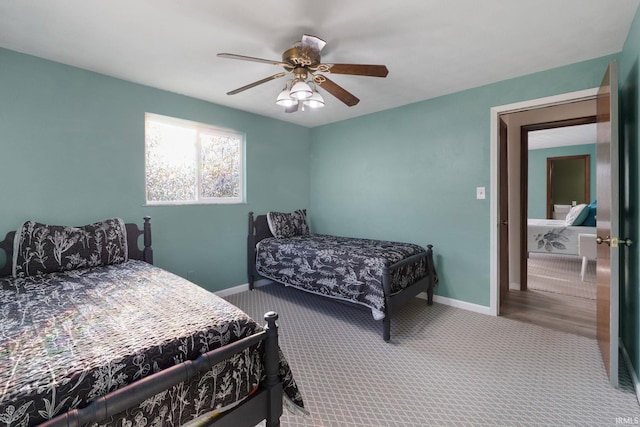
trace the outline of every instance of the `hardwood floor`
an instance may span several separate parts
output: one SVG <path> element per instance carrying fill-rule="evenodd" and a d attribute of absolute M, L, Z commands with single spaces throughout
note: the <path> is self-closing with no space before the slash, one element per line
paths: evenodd
<path fill-rule="evenodd" d="M 500 315 L 504 317 L 583 336 L 596 339 L 596 304 L 595 300 L 542 291 L 532 290 L 523 291 L 510 289 L 506 297 L 501 303 Z"/>

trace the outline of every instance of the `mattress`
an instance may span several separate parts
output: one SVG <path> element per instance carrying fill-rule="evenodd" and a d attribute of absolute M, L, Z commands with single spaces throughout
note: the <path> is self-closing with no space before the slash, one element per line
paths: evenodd
<path fill-rule="evenodd" d="M 397 293 L 426 276 L 428 272 L 426 253 L 424 248 L 414 244 L 313 234 L 306 234 L 283 239 L 267 238 L 259 242 L 256 249 L 256 270 L 262 276 L 272 280 L 325 296 L 349 301 L 369 307 L 375 320 L 384 319 L 386 311 L 383 287 L 383 269 L 411 256 L 419 254 L 426 255 L 416 262 L 390 270 L 391 294 Z"/>
<path fill-rule="evenodd" d="M 21 278 L 0 278 L 0 422 L 9 426 L 34 425 L 75 408 L 83 407 L 96 398 L 146 376 L 187 360 L 194 360 L 201 354 L 261 330 L 259 325 L 241 310 L 213 294 L 173 274 L 143 262 L 131 260 L 122 264 Z M 230 407 L 246 397 L 258 386 L 263 374 L 261 350 L 246 351 L 198 376 L 191 383 L 182 383 L 107 421 L 103 425 L 129 425 L 124 420 L 143 420 L 149 425 L 181 425 L 204 413 Z M 291 401 L 301 406 L 302 401 L 286 360 L 281 356 L 280 369 L 285 391 Z"/>
<path fill-rule="evenodd" d="M 578 234 L 596 234 L 596 227 L 580 226 L 567 226 L 565 220 L 533 219 L 528 219 L 527 246 L 529 252 L 575 255 L 579 255 Z"/>

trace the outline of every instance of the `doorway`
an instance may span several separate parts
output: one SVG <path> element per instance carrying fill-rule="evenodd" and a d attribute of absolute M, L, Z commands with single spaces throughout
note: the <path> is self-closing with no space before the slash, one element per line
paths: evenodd
<path fill-rule="evenodd" d="M 500 288 L 499 273 L 507 262 L 509 267 L 508 277 L 510 282 L 519 284 L 521 272 L 520 263 L 513 260 L 519 260 L 521 249 L 521 203 L 510 203 L 508 228 L 510 245 L 508 261 L 500 262 L 498 249 L 503 235 L 499 230 L 505 227 L 496 227 L 501 223 L 499 193 L 498 189 L 501 175 L 498 169 L 500 163 L 498 145 L 501 119 L 505 118 L 509 128 L 508 135 L 509 142 L 508 165 L 509 187 L 508 192 L 509 200 L 520 200 L 523 195 L 520 183 L 520 157 L 522 151 L 519 142 L 521 137 L 519 129 L 522 124 L 541 123 L 593 115 L 593 108 L 589 107 L 580 112 L 562 115 L 561 111 L 565 109 L 585 107 L 584 101 L 593 101 L 597 93 L 597 88 L 576 92 L 491 108 L 491 193 L 490 216 L 492 225 L 490 237 L 491 245 L 491 264 L 490 313 L 497 316 L 500 312 Z M 528 119 L 518 125 L 516 122 L 523 117 Z M 527 117 L 530 113 L 535 118 Z M 516 117 L 517 112 L 520 116 Z"/>
<path fill-rule="evenodd" d="M 519 126 L 520 141 L 512 142 L 520 145 L 519 180 L 512 178 L 513 184 L 519 184 L 521 190 L 519 216 L 520 214 L 520 252 L 513 251 L 510 255 L 510 262 L 520 262 L 519 290 L 528 290 L 528 263 L 530 251 L 539 252 L 530 240 L 535 237 L 529 233 L 529 222 L 546 223 L 545 219 L 559 221 L 565 220 L 571 209 L 578 204 L 589 204 L 595 197 L 596 140 L 597 136 L 595 115 L 573 118 L 572 116 L 595 113 L 596 104 L 595 99 L 579 101 L 571 104 L 543 108 L 534 112 L 518 113 L 513 115 L 512 125 Z M 578 256 L 577 235 L 574 244 L 574 256 Z M 562 274 L 562 266 L 556 266 L 556 274 Z M 564 170 L 560 172 L 556 170 L 558 165 L 564 165 Z M 560 226 L 554 223 L 554 227 L 544 230 L 549 231 Z M 591 233 L 596 231 L 584 229 L 583 233 Z M 571 276 L 565 278 L 577 285 Z M 581 295 L 579 291 L 570 294 Z M 544 274 L 553 274 L 552 270 Z"/>
<path fill-rule="evenodd" d="M 521 146 L 519 180 L 510 179 L 510 183 L 519 185 L 521 194 L 520 201 L 520 250 L 511 256 L 510 265 L 520 264 L 520 278 L 509 285 L 509 292 L 501 296 L 500 316 L 592 338 L 596 336 L 596 273 L 594 260 L 585 261 L 585 271 L 582 270 L 582 259 L 578 254 L 578 233 L 595 233 L 594 227 L 575 226 L 567 228 L 565 218 L 574 205 L 586 206 L 595 196 L 595 183 L 591 184 L 590 177 L 595 177 L 595 157 L 596 143 L 595 116 L 566 120 L 532 123 L 538 120 L 549 120 L 550 115 L 564 115 L 583 114 L 596 105 L 589 101 L 584 103 L 585 108 L 576 111 L 576 104 L 566 107 L 541 109 L 534 114 L 516 114 L 509 122 L 518 128 L 521 136 L 520 141 L 515 141 Z M 568 232 L 575 233 L 574 239 L 551 246 L 539 246 L 536 237 L 541 229 L 543 233 Z M 575 245 L 572 253 L 564 253 L 571 245 Z"/>

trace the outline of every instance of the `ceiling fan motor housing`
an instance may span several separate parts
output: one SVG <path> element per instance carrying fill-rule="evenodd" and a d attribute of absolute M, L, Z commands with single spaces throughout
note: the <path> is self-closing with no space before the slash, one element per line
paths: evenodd
<path fill-rule="evenodd" d="M 303 50 L 301 46 L 297 45 L 285 51 L 282 56 L 282 61 L 290 65 L 295 68 L 300 67 L 314 67 L 320 64 L 320 57 L 319 53 L 314 51 L 310 49 Z"/>

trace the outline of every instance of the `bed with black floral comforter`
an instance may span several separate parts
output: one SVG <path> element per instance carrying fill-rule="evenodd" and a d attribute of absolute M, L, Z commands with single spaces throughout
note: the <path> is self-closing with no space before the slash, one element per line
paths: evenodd
<path fill-rule="evenodd" d="M 262 328 L 239 309 L 211 293 L 173 274 L 140 261 L 130 260 L 120 264 L 26 277 L 0 279 L 0 424 L 9 427 L 34 425 L 77 407 L 83 407 L 96 398 L 138 379 L 249 335 Z M 263 374 L 261 351 L 248 350 L 200 375 L 192 382 L 179 384 L 100 425 L 124 425 L 134 424 L 151 426 L 180 425 L 217 408 L 226 408 L 249 395 L 257 386 Z M 302 400 L 285 359 L 280 355 L 280 373 L 286 395 L 291 402 L 302 407 Z"/>
<path fill-rule="evenodd" d="M 314 234 L 305 234 L 284 238 L 266 238 L 257 243 L 256 270 L 262 276 L 272 280 L 325 296 L 346 300 L 369 307 L 375 320 L 380 320 L 386 316 L 385 297 L 382 283 L 383 279 L 383 269 L 414 255 L 425 254 L 419 261 L 389 271 L 391 282 L 391 295 L 398 293 L 419 280 L 427 276 L 432 267 L 427 265 L 428 261 L 425 249 L 415 244 Z"/>

